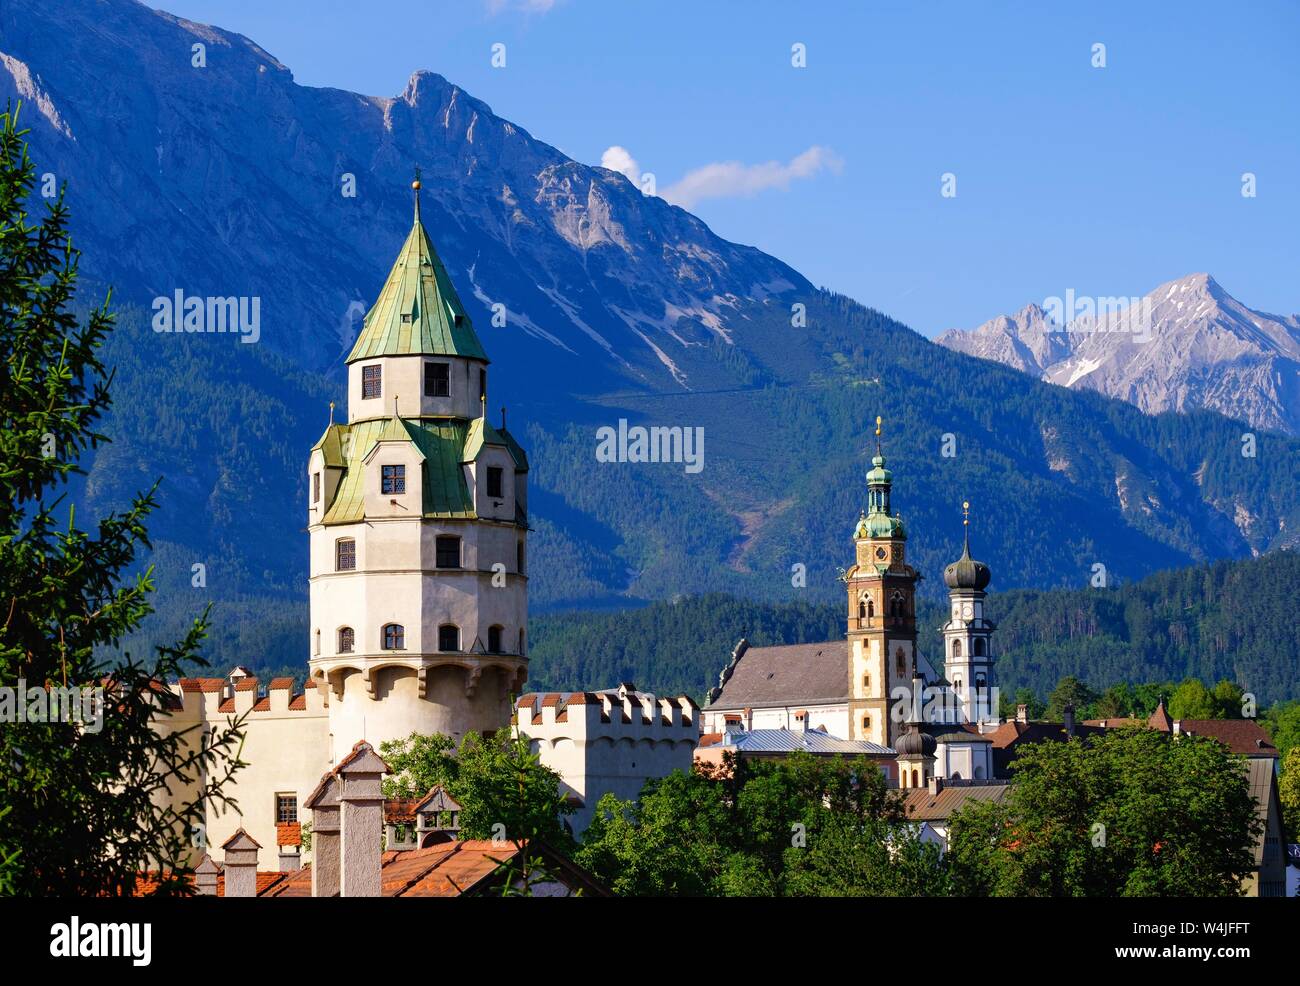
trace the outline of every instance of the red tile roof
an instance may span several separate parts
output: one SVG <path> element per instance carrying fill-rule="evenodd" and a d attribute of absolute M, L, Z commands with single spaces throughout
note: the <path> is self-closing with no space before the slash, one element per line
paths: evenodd
<path fill-rule="evenodd" d="M 291 677 L 277 677 L 272 679 L 269 686 L 270 690 L 292 689 L 295 680 Z"/>
<path fill-rule="evenodd" d="M 266 711 L 270 711 L 270 701 L 268 696 L 260 699 L 253 705 L 252 710 L 260 712 Z"/>
<path fill-rule="evenodd" d="M 297 846 L 301 844 L 301 822 L 277 823 L 277 846 Z"/>
<path fill-rule="evenodd" d="M 258 687 L 258 681 L 257 677 L 247 676 L 236 680 L 233 688 L 237 691 L 256 691 Z"/>
<path fill-rule="evenodd" d="M 304 694 L 293 696 L 288 705 L 289 710 L 301 711 L 306 709 L 306 699 Z"/>
<path fill-rule="evenodd" d="M 225 685 L 225 680 L 220 678 L 187 678 L 179 680 L 183 692 L 221 692 Z"/>
<path fill-rule="evenodd" d="M 1281 754 L 1269 739 L 1267 734 L 1254 720 L 1178 720 L 1180 733 L 1214 738 L 1229 748 L 1233 753 L 1250 756 L 1276 758 Z"/>
<path fill-rule="evenodd" d="M 218 713 L 233 713 L 235 710 L 233 697 L 224 700 L 218 705 Z"/>

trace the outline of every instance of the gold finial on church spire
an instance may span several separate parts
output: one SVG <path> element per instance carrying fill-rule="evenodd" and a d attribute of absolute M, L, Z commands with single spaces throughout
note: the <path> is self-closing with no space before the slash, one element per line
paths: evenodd
<path fill-rule="evenodd" d="M 882 416 L 877 415 L 876 420 L 875 437 L 876 435 L 876 452 L 877 456 L 881 456 Z"/>
<path fill-rule="evenodd" d="M 411 184 L 414 194 L 414 205 L 415 219 L 418 223 L 420 219 L 420 197 L 419 193 L 422 186 L 421 179 L 421 169 L 417 165 L 414 170 L 414 179 Z"/>
<path fill-rule="evenodd" d="M 969 511 L 970 505 L 969 501 L 963 501 L 962 507 L 963 511 L 963 525 L 966 526 L 969 524 Z"/>
<path fill-rule="evenodd" d="M 331 427 L 334 423 L 334 414 L 335 404 L 332 400 L 329 403 L 329 423 Z"/>

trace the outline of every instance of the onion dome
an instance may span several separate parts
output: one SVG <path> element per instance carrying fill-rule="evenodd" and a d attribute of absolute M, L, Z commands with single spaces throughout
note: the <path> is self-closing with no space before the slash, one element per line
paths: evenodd
<path fill-rule="evenodd" d="M 937 744 L 934 736 L 921 732 L 916 724 L 908 724 L 907 730 L 894 742 L 894 749 L 900 758 L 934 757 Z"/>
<path fill-rule="evenodd" d="M 945 568 L 943 577 L 948 589 L 983 590 L 991 583 L 991 570 L 986 564 L 971 558 L 969 546 L 969 523 L 968 519 L 969 503 L 965 502 L 962 507 L 966 515 L 963 522 L 965 531 L 963 551 L 960 558 Z"/>

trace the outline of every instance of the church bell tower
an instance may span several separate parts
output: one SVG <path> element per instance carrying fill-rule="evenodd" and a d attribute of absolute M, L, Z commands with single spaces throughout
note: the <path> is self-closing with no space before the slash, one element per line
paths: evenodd
<path fill-rule="evenodd" d="M 900 517 L 891 511 L 892 474 L 886 467 L 881 447 L 881 417 L 876 418 L 876 453 L 867 476 L 868 504 L 854 531 L 855 563 L 843 576 L 847 587 L 849 663 L 849 738 L 889 746 L 903 731 L 910 703 L 896 703 L 892 694 L 899 686 L 910 691 L 916 667 L 915 587 L 920 575 L 906 562 L 906 531 Z"/>

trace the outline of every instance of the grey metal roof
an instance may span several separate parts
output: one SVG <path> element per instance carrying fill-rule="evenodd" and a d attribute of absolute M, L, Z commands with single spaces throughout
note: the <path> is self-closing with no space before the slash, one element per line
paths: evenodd
<path fill-rule="evenodd" d="M 745 650 L 716 700 L 709 704 L 711 709 L 735 709 L 825 704 L 848 701 L 848 652 L 846 640 L 828 642 L 749 648 Z"/>
<path fill-rule="evenodd" d="M 893 756 L 895 750 L 865 741 L 851 741 L 832 736 L 819 730 L 795 731 L 784 729 L 759 729 L 747 732 L 724 735 L 723 745 L 731 747 L 741 753 L 789 753 L 799 749 L 814 754 L 871 755 Z"/>

